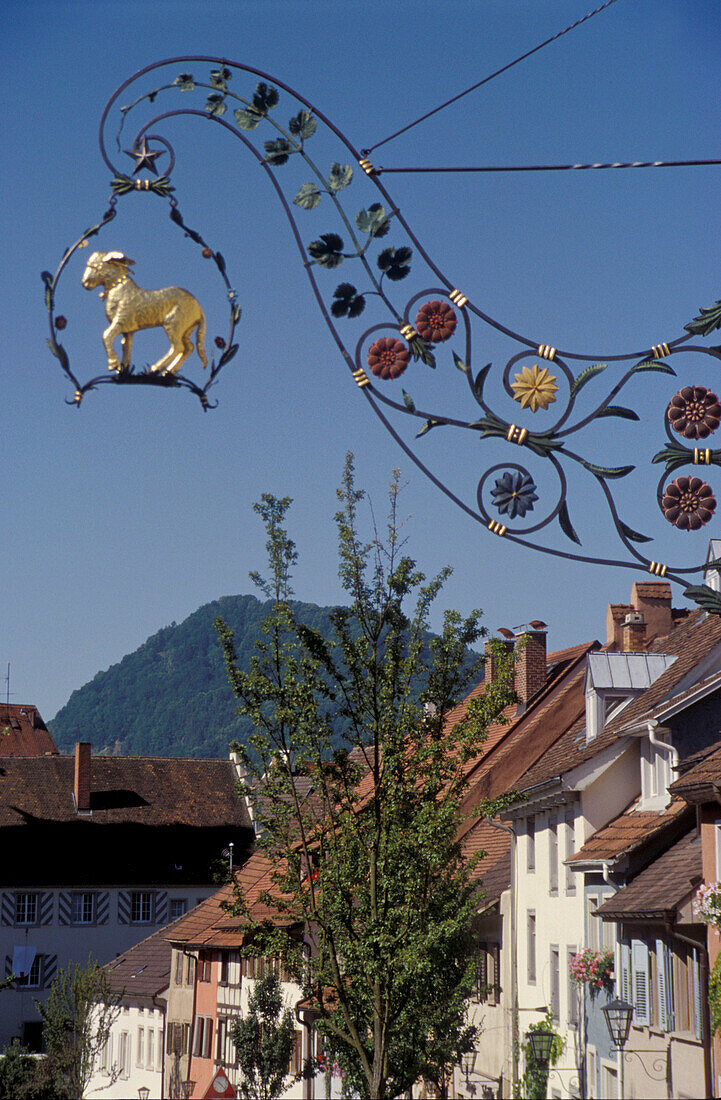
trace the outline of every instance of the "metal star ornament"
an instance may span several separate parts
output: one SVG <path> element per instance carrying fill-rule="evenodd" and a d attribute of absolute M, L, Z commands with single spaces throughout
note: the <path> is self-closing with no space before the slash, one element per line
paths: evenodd
<path fill-rule="evenodd" d="M 164 154 L 165 150 L 151 151 L 148 147 L 146 140 L 144 136 L 141 143 L 131 149 L 124 150 L 126 154 L 135 159 L 136 163 L 132 174 L 134 175 L 145 169 L 158 176 L 158 171 L 155 165 L 155 160 L 160 156 Z"/>

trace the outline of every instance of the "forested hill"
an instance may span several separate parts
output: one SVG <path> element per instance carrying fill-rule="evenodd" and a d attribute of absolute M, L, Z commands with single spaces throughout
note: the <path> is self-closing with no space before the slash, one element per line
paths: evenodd
<path fill-rule="evenodd" d="M 77 740 L 90 741 L 93 751 L 135 755 L 226 757 L 231 739 L 243 740 L 249 726 L 235 714 L 237 703 L 229 688 L 220 644 L 212 622 L 219 615 L 234 631 L 239 665 L 247 670 L 255 639 L 271 606 L 249 595 L 225 597 L 203 606 L 178 625 L 164 627 L 133 652 L 76 691 L 48 725 L 61 752 L 72 750 Z M 293 604 L 298 619 L 327 637 L 330 633 L 329 616 L 332 608 L 297 602 Z"/>

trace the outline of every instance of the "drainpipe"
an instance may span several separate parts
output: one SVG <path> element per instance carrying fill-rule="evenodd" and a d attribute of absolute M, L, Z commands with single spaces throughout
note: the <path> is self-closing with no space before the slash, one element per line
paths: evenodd
<path fill-rule="evenodd" d="M 653 746 L 669 753 L 671 769 L 675 774 L 677 772 L 679 760 L 678 751 L 674 746 L 657 739 L 655 731 L 658 726 L 658 720 L 650 720 L 646 723 L 650 742 Z"/>
<path fill-rule="evenodd" d="M 519 1080 L 518 1069 L 518 1056 L 520 1052 L 518 1009 L 517 950 L 516 916 L 516 834 L 511 826 L 495 822 L 487 815 L 486 820 L 493 827 L 504 831 L 511 835 L 510 892 L 510 928 L 511 974 L 512 1035 L 512 1056 L 511 1060 L 512 1080 L 512 1097 L 517 1096 Z"/>

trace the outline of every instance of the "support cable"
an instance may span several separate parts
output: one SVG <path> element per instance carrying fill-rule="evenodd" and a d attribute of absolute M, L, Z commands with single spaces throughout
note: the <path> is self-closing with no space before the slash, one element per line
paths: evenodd
<path fill-rule="evenodd" d="M 721 165 L 721 159 L 712 159 L 630 162 L 551 164 L 512 166 L 461 166 L 457 167 L 447 166 L 416 166 L 393 167 L 373 166 L 374 175 L 410 173 L 486 173 L 539 172 L 575 170 L 622 169 L 635 168 L 686 167 L 694 166 Z"/>
<path fill-rule="evenodd" d="M 497 70 L 470 87 L 385 138 L 366 149 L 361 150 L 363 157 L 368 156 L 372 151 L 389 142 L 462 98 L 490 81 L 574 29 L 617 2 L 617 0 L 607 0 L 603 4 L 583 17 L 538 45 Z"/>

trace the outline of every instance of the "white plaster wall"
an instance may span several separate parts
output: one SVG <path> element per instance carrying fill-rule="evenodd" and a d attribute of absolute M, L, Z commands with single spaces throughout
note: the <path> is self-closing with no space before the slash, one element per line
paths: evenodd
<path fill-rule="evenodd" d="M 626 752 L 610 765 L 602 775 L 583 792 L 582 801 L 583 814 L 585 821 L 585 830 L 579 846 L 599 829 L 625 810 L 628 805 L 641 793 L 641 778 L 639 745 L 640 739 L 634 739 Z"/>
<path fill-rule="evenodd" d="M 117 1067 L 121 1046 L 121 1034 L 127 1031 L 129 1048 L 129 1064 L 127 1073 L 122 1072 L 114 1082 L 110 1073 L 101 1070 L 98 1059 L 85 1095 L 87 1100 L 124 1100 L 138 1095 L 138 1089 L 144 1086 L 150 1089 L 149 1100 L 161 1100 L 163 1076 L 164 1014 L 162 1010 L 129 1005 L 122 1008 L 111 1028 L 111 1055 L 113 1064 Z M 143 1042 L 142 1061 L 139 1057 L 138 1033 L 143 1028 Z M 149 1056 L 149 1032 L 153 1034 L 152 1062 Z"/>
<path fill-rule="evenodd" d="M 35 947 L 36 951 L 48 955 L 56 955 L 58 970 L 72 962 L 84 965 L 90 956 L 98 963 L 104 964 L 149 936 L 161 926 L 154 924 L 117 924 L 119 890 L 151 888 L 129 886 L 117 887 L 82 887 L 86 891 L 103 890 L 110 894 L 108 923 L 103 925 L 59 925 L 58 920 L 58 890 L 53 891 L 52 921 L 42 926 L 19 927 L 0 925 L 0 968 L 4 977 L 5 957 L 13 955 L 14 946 L 27 945 Z M 9 988 L 0 992 L 0 1050 L 9 1044 L 14 1036 L 21 1037 L 23 1021 L 38 1021 L 40 1017 L 35 1006 L 35 999 L 45 1000 L 48 988 L 23 991 Z M 217 891 L 217 886 L 165 887 L 159 883 L 151 889 L 168 891 L 168 914 L 171 899 L 186 898 L 188 911 L 199 902 Z M 23 887 L 23 891 L 49 892 L 45 886 Z M 63 891 L 76 889 L 71 885 L 63 887 Z"/>

